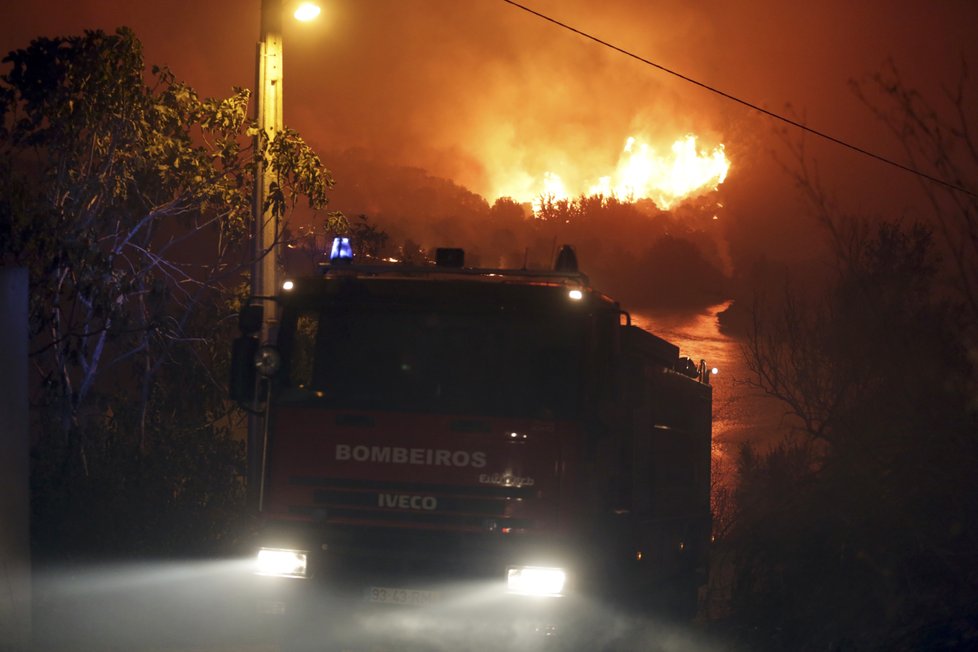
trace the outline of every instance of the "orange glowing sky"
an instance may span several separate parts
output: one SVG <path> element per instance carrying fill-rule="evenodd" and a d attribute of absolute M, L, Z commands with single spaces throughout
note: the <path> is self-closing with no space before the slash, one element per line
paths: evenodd
<path fill-rule="evenodd" d="M 626 139 L 634 137 L 658 157 L 691 133 L 706 158 L 720 145 L 732 164 L 720 192 L 729 218 L 771 238 L 771 248 L 791 248 L 800 204 L 772 153 L 785 157 L 777 124 L 750 110 L 541 21 L 498 0 L 325 0 L 323 16 L 311 25 L 286 26 L 285 119 L 325 155 L 358 147 L 366 156 L 394 164 L 418 167 L 471 189 L 492 201 L 497 194 L 526 194 L 556 174 L 571 195 L 596 186 L 620 184 Z M 847 81 L 872 73 L 890 56 L 914 84 L 930 92 L 953 80 L 962 55 L 978 66 L 978 48 L 972 35 L 978 20 L 978 2 L 891 3 L 882 0 L 788 3 L 772 0 L 702 2 L 621 0 L 597 3 L 580 0 L 526 0 L 529 6 L 631 51 L 766 108 L 790 114 L 836 136 L 900 159 L 901 148 L 849 91 Z M 0 27 L 0 46 L 5 51 L 26 45 L 33 36 L 77 33 L 86 28 L 132 27 L 142 40 L 147 64 L 165 64 L 203 95 L 221 95 L 235 85 L 253 87 L 260 0 L 174 0 L 166 3 L 112 0 L 39 1 L 7 4 Z M 911 201 L 916 181 L 827 143 L 809 142 L 809 152 L 819 159 L 823 178 L 863 207 L 899 208 Z"/>

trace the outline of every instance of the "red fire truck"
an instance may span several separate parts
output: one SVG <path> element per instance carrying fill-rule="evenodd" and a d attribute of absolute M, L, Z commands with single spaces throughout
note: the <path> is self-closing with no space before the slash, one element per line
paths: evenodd
<path fill-rule="evenodd" d="M 536 632 L 560 634 L 580 619 L 570 606 L 587 603 L 688 618 L 695 613 L 697 590 L 704 582 L 710 533 L 711 388 L 705 365 L 679 356 L 678 347 L 631 324 L 630 316 L 614 300 L 591 288 L 570 247 L 562 248 L 553 270 L 465 268 L 462 250 L 440 250 L 434 265 L 357 265 L 342 241 L 319 276 L 286 282 L 277 298 L 279 324 L 273 341 L 259 348 L 251 325 L 235 344 L 232 392 L 239 400 L 252 399 L 249 359 L 256 357 L 259 375 L 256 405 L 264 411 L 259 505 L 263 524 L 256 569 L 265 587 L 264 610 L 293 617 L 291 628 L 329 621 L 334 632 L 362 617 L 404 623 L 405 615 L 463 623 L 461 605 L 470 605 L 477 621 L 532 622 Z"/>

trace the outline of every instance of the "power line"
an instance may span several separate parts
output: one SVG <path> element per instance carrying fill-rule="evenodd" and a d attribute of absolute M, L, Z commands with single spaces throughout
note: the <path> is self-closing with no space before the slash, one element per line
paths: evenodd
<path fill-rule="evenodd" d="M 978 199 L 978 193 L 883 156 L 782 115 L 761 107 L 755 104 L 645 58 L 636 54 L 532 9 L 512 0 L 501 0 L 504 2 L 548 22 L 624 55 L 718 95 L 799 129 L 868 157 Z"/>

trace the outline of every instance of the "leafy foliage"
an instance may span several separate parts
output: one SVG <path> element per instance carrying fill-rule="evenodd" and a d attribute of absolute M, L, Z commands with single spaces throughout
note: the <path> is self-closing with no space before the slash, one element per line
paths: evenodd
<path fill-rule="evenodd" d="M 228 510 L 241 494 L 236 476 L 241 451 L 232 436 L 235 422 L 223 400 L 223 350 L 235 296 L 249 264 L 252 200 L 257 161 L 267 159 L 275 180 L 265 208 L 281 220 L 303 195 L 314 209 L 325 206 L 332 179 L 313 151 L 293 131 L 285 130 L 270 143 L 247 116 L 249 92 L 240 88 L 224 99 L 203 99 L 166 69 L 145 70 L 139 41 L 131 31 L 122 29 L 112 35 L 96 30 L 77 37 L 39 39 L 5 57 L 0 94 L 0 261 L 29 269 L 31 357 L 35 373 L 35 528 L 41 547 L 71 540 L 99 550 L 108 536 L 137 548 L 162 547 L 162 523 L 179 515 L 193 517 L 201 528 L 221 522 L 212 509 Z M 118 536 L 144 528 L 145 536 Z"/>

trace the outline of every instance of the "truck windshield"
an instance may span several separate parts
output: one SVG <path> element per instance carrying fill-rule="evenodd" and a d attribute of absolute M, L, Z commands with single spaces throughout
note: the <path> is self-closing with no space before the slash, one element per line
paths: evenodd
<path fill-rule="evenodd" d="M 354 310 L 334 306 L 321 310 L 298 310 L 284 317 L 280 341 L 285 362 L 285 379 L 277 400 L 284 402 L 311 402 L 332 407 L 480 415 L 504 415 L 548 419 L 572 416 L 577 409 L 584 329 L 580 317 L 563 322 L 553 315 L 536 313 L 452 313 L 415 307 L 359 306 Z"/>

